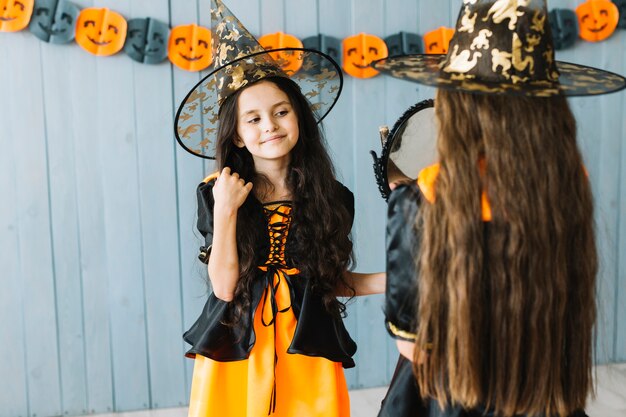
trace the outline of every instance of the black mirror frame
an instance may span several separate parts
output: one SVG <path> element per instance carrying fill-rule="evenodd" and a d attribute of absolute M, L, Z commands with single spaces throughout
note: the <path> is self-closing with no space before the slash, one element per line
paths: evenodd
<path fill-rule="evenodd" d="M 391 131 L 382 145 L 382 152 L 379 159 L 375 151 L 371 150 L 370 153 L 373 159 L 373 169 L 379 191 L 382 197 L 387 202 L 391 191 L 388 183 L 387 168 L 389 157 L 394 140 L 398 131 L 408 119 L 416 113 L 427 108 L 434 107 L 434 99 L 426 99 L 415 104 L 405 111 L 401 117 L 396 121 Z"/>

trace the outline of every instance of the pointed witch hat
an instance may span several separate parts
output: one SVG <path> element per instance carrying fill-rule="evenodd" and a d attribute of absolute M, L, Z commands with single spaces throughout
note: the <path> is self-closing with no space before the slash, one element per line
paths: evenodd
<path fill-rule="evenodd" d="M 292 79 L 300 87 L 302 94 L 307 98 L 318 123 L 328 114 L 336 102 L 342 90 L 343 78 L 339 65 L 329 56 L 321 52 L 304 48 L 284 48 L 272 50 L 271 53 L 291 54 L 303 62 L 300 69 L 294 73 L 282 71 L 280 60 L 275 60 L 259 43 L 220 0 L 211 0 L 211 21 L 213 64 L 211 72 L 200 81 L 187 95 L 180 105 L 175 118 L 175 135 L 178 142 L 183 148 L 196 156 L 209 159 L 215 159 L 217 129 L 219 108 L 225 100 L 238 90 L 268 77 L 283 77 Z"/>
<path fill-rule="evenodd" d="M 626 89 L 626 79 L 619 75 L 603 70 L 576 64 L 555 61 L 546 0 L 463 0 L 456 27 L 455 34 L 450 43 L 447 55 L 408 55 L 392 57 L 374 62 L 372 66 L 378 71 L 398 78 L 446 89 L 453 89 L 474 93 L 497 94 L 511 94 L 542 97 L 557 95 L 582 96 L 604 94 Z"/>

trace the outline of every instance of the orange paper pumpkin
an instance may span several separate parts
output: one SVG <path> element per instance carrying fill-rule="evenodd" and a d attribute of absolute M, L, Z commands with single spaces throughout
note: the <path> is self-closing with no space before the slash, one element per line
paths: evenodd
<path fill-rule="evenodd" d="M 361 78 L 370 78 L 376 76 L 379 72 L 369 66 L 374 61 L 388 57 L 388 49 L 383 39 L 371 34 L 361 33 L 350 37 L 343 39 L 343 68 L 346 73 L 354 77 Z"/>
<path fill-rule="evenodd" d="M 276 33 L 264 35 L 259 40 L 259 42 L 264 49 L 271 50 L 285 48 L 303 48 L 303 44 L 300 39 L 292 35 L 281 32 L 276 32 Z M 269 55 L 278 62 L 282 70 L 288 74 L 292 74 L 298 71 L 302 65 L 302 53 L 297 51 L 280 51 L 270 53 Z"/>
<path fill-rule="evenodd" d="M 209 29 L 193 24 L 174 27 L 171 31 L 169 39 L 168 52 L 168 58 L 176 67 L 189 71 L 200 71 L 208 67 L 212 61 L 211 42 L 211 34 Z"/>
<path fill-rule="evenodd" d="M 425 52 L 428 54 L 447 54 L 450 41 L 456 31 L 452 28 L 441 27 L 427 33 L 423 37 L 425 48 Z"/>
<path fill-rule="evenodd" d="M 75 37 L 77 44 L 90 53 L 99 56 L 110 56 L 120 51 L 124 44 L 127 31 L 127 23 L 123 16 L 106 8 L 88 8 L 82 10 L 79 15 L 76 25 L 76 33 Z"/>
<path fill-rule="evenodd" d="M 34 7 L 34 0 L 0 0 L 0 31 L 5 32 L 16 32 L 21 30 L 28 26 Z"/>
<path fill-rule="evenodd" d="M 590 42 L 596 42 L 604 40 L 611 36 L 617 27 L 619 20 L 619 10 L 615 4 L 608 0 L 589 0 L 576 7 L 576 13 L 578 17 L 579 25 L 579 36 L 583 39 Z"/>

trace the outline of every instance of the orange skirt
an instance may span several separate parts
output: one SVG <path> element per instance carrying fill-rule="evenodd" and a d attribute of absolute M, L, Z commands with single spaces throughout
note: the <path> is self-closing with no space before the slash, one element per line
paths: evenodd
<path fill-rule="evenodd" d="M 270 303 L 263 301 L 268 293 L 268 288 L 255 312 L 254 325 L 256 341 L 247 360 L 228 362 L 219 362 L 196 354 L 193 375 L 189 411 L 189 417 L 259 417 L 263 416 L 282 417 L 346 417 L 350 415 L 349 397 L 342 364 L 325 358 L 287 353 L 295 331 L 297 321 L 291 308 L 273 315 Z M 291 306 L 288 285 L 284 282 L 276 288 L 275 299 L 280 312 Z M 274 279 L 274 285 L 281 279 L 278 273 Z M 273 318 L 275 323 L 269 325 Z"/>

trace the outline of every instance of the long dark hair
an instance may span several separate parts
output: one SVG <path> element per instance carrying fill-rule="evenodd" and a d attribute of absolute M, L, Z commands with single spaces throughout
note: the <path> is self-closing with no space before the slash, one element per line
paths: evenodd
<path fill-rule="evenodd" d="M 436 112 L 440 125 L 439 143 L 440 171 L 435 184 L 436 196 L 434 204 L 424 204 L 417 224 L 423 228 L 422 250 L 418 260 L 420 264 L 417 351 L 430 349 L 425 362 L 414 366 L 422 396 L 437 399 L 441 406 L 452 403 L 470 408 L 482 405 L 505 417 L 521 414 L 530 415 L 566 416 L 583 407 L 591 387 L 593 328 L 596 319 L 595 288 L 598 263 L 594 236 L 592 193 L 576 140 L 576 122 L 564 97 L 540 98 L 482 95 L 439 90 L 436 103 Z M 486 191 L 493 219 L 486 226 L 481 219 L 481 190 Z M 481 160 L 486 161 L 486 172 L 481 174 L 477 164 Z"/>
<path fill-rule="evenodd" d="M 346 194 L 335 178 L 335 171 L 322 134 L 308 102 L 294 81 L 282 77 L 271 77 L 261 80 L 273 83 L 288 96 L 299 122 L 299 138 L 291 153 L 291 160 L 286 180 L 292 195 L 293 214 L 289 235 L 288 257 L 300 271 L 312 281 L 312 289 L 321 296 L 327 310 L 332 314 L 343 314 L 346 306 L 336 298 L 335 293 L 339 287 L 351 288 L 344 278 L 344 272 L 352 265 L 352 243 L 349 236 L 352 224 L 351 213 L 344 203 Z M 237 244 L 240 266 L 240 278 L 236 287 L 234 300 L 235 310 L 233 325 L 250 305 L 251 286 L 258 264 L 265 261 L 258 258 L 258 242 L 266 238 L 268 231 L 259 229 L 259 203 L 251 193 L 238 212 L 237 223 Z M 220 108 L 217 138 L 217 164 L 220 171 L 226 166 L 246 181 L 250 181 L 255 185 L 271 186 L 263 176 L 257 174 L 252 156 L 247 149 L 236 147 L 237 129 L 238 97 L 244 89 L 240 89 L 226 100 Z"/>

